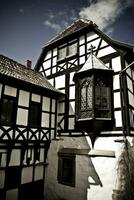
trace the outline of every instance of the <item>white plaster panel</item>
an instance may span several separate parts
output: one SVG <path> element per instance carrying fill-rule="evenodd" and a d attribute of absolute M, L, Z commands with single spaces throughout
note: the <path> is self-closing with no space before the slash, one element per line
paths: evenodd
<path fill-rule="evenodd" d="M 121 62 L 120 57 L 115 57 L 117 58 L 113 58 L 112 61 L 112 69 L 115 71 L 113 72 L 117 72 L 121 70 Z"/>
<path fill-rule="evenodd" d="M 69 115 L 74 115 L 75 114 L 75 110 L 73 109 L 72 105 L 74 106 L 73 103 L 75 102 L 70 102 L 69 105 Z M 72 103 L 72 104 L 71 104 L 71 103 Z"/>
<path fill-rule="evenodd" d="M 5 171 L 4 170 L 0 170 L 0 188 L 4 188 L 5 178 Z"/>
<path fill-rule="evenodd" d="M 40 162 L 44 162 L 44 149 L 42 147 L 40 150 Z"/>
<path fill-rule="evenodd" d="M 131 77 L 132 76 L 131 72 L 131 68 L 128 68 L 126 71 L 129 76 Z M 129 66 L 127 65 L 129 64 L 125 62 L 125 67 Z"/>
<path fill-rule="evenodd" d="M 42 127 L 49 127 L 49 114 L 47 113 L 42 113 L 42 117 L 41 124 Z"/>
<path fill-rule="evenodd" d="M 69 120 L 69 129 L 74 129 L 74 125 L 75 119 L 73 118 L 69 118 L 68 122 Z"/>
<path fill-rule="evenodd" d="M 23 90 L 20 90 L 19 93 L 19 98 L 18 105 L 29 107 L 29 97 L 30 93 Z"/>
<path fill-rule="evenodd" d="M 79 47 L 79 54 L 81 55 L 85 54 L 85 45 L 83 45 Z"/>
<path fill-rule="evenodd" d="M 36 166 L 35 171 L 35 175 L 34 179 L 35 181 L 38 180 L 43 179 L 43 172 L 44 166 L 39 165 L 41 166 Z"/>
<path fill-rule="evenodd" d="M 18 149 L 14 149 L 13 151 L 12 149 L 11 157 L 10 161 L 9 166 L 19 166 L 20 164 L 20 150 Z"/>
<path fill-rule="evenodd" d="M 84 64 L 85 62 L 85 56 L 83 56 L 79 58 L 79 64 Z"/>
<path fill-rule="evenodd" d="M 99 47 L 103 47 L 108 45 L 108 43 L 103 40 L 102 39 L 101 46 Z"/>
<path fill-rule="evenodd" d="M 6 165 L 7 152 L 3 152 L 2 154 L 1 163 L 1 167 L 5 167 Z"/>
<path fill-rule="evenodd" d="M 74 84 L 74 83 L 73 79 L 74 75 L 75 72 L 71 72 L 73 73 L 70 73 L 70 84 Z"/>
<path fill-rule="evenodd" d="M 71 108 L 74 114 L 75 111 L 75 101 L 71 101 L 73 102 L 70 102 L 70 103 Z"/>
<path fill-rule="evenodd" d="M 120 84 L 119 75 L 114 75 L 113 82 L 113 87 L 114 91 L 115 89 L 119 89 L 120 88 Z"/>
<path fill-rule="evenodd" d="M 53 56 L 56 56 L 57 54 L 57 48 L 53 49 Z"/>
<path fill-rule="evenodd" d="M 65 103 L 63 102 L 59 103 L 58 104 L 58 113 L 64 113 L 65 109 Z"/>
<path fill-rule="evenodd" d="M 88 34 L 87 32 L 87 41 L 90 41 L 98 37 L 98 35 L 93 32 L 89 32 Z"/>
<path fill-rule="evenodd" d="M 42 65 L 39 69 L 39 72 L 42 72 L 43 70 Z"/>
<path fill-rule="evenodd" d="M 22 184 L 30 182 L 32 182 L 32 181 L 33 167 L 26 167 L 22 169 L 21 183 Z"/>
<path fill-rule="evenodd" d="M 128 91 L 129 103 L 130 105 L 134 106 L 134 95 Z"/>
<path fill-rule="evenodd" d="M 2 86 L 4 85 L 0 84 L 0 98 L 1 98 Z"/>
<path fill-rule="evenodd" d="M 121 107 L 121 101 L 120 96 L 120 92 L 116 92 L 115 94 L 114 92 L 114 108 L 118 108 Z"/>
<path fill-rule="evenodd" d="M 20 125 L 25 125 L 26 127 L 28 120 L 28 110 L 24 109 L 18 108 L 17 113 L 17 124 Z"/>
<path fill-rule="evenodd" d="M 127 76 L 127 86 L 130 91 L 133 92 L 133 84 L 130 78 Z"/>
<path fill-rule="evenodd" d="M 49 80 L 50 84 L 54 86 L 54 79 L 49 79 L 48 82 Z"/>
<path fill-rule="evenodd" d="M 53 66 L 52 71 L 53 74 L 56 73 L 56 67 L 54 67 Z"/>
<path fill-rule="evenodd" d="M 56 100 L 54 99 L 52 99 L 52 112 L 55 112 L 56 104 Z"/>
<path fill-rule="evenodd" d="M 12 190 L 7 190 L 6 193 L 6 200 L 18 200 L 18 189 L 10 189 Z"/>
<path fill-rule="evenodd" d="M 44 69 L 47 69 L 51 67 L 51 60 L 46 60 L 48 61 L 44 61 L 43 65 Z"/>
<path fill-rule="evenodd" d="M 53 113 L 51 116 L 51 127 L 54 128 L 55 126 L 55 115 Z"/>
<path fill-rule="evenodd" d="M 115 121 L 116 127 L 121 127 L 122 125 L 122 118 L 121 111 L 116 111 L 114 112 L 115 116 Z"/>
<path fill-rule="evenodd" d="M 46 55 L 44 60 L 48 60 L 47 59 L 51 58 L 51 51 L 48 51 Z"/>
<path fill-rule="evenodd" d="M 56 88 L 60 88 L 65 87 L 65 75 L 60 75 L 62 76 L 56 77 L 55 82 L 56 80 Z"/>
<path fill-rule="evenodd" d="M 51 71 L 49 70 L 51 69 L 49 69 L 45 71 L 46 76 L 49 76 Z"/>
<path fill-rule="evenodd" d="M 52 65 L 55 66 L 57 62 L 57 57 L 54 57 L 53 60 Z"/>
<path fill-rule="evenodd" d="M 103 57 L 104 56 L 115 52 L 115 48 L 114 50 L 113 48 L 109 46 L 110 47 L 106 47 L 103 49 L 99 50 L 97 57 Z"/>
<path fill-rule="evenodd" d="M 75 99 L 75 86 L 71 86 L 70 88 L 69 99 Z"/>
<path fill-rule="evenodd" d="M 50 98 L 48 97 L 43 97 L 43 101 L 42 108 L 43 111 L 50 111 Z"/>
<path fill-rule="evenodd" d="M 84 35 L 80 37 L 79 40 L 79 44 L 81 45 L 85 43 L 85 36 Z"/>
<path fill-rule="evenodd" d="M 41 96 L 33 93 L 32 93 L 32 101 L 37 102 L 39 102 L 40 104 Z"/>
<path fill-rule="evenodd" d="M 58 116 L 58 123 L 59 121 L 60 123 L 61 119 L 62 121 L 61 123 L 60 124 L 61 127 L 64 128 L 64 123 L 63 117 L 64 116 Z"/>
<path fill-rule="evenodd" d="M 78 66 L 78 61 L 75 59 L 73 59 L 69 61 L 68 66 L 69 67 L 75 67 L 77 64 Z M 75 64 L 76 65 L 74 65 L 74 64 Z"/>
<path fill-rule="evenodd" d="M 91 47 L 91 44 L 94 48 L 95 51 L 98 47 L 100 41 L 100 37 L 99 39 L 97 39 L 93 41 L 88 43 L 87 46 L 87 51 L 91 52 L 90 51 Z"/>
<path fill-rule="evenodd" d="M 16 97 L 17 92 L 17 88 L 11 87 L 6 85 L 5 87 L 4 94 L 7 95 L 11 96 Z"/>

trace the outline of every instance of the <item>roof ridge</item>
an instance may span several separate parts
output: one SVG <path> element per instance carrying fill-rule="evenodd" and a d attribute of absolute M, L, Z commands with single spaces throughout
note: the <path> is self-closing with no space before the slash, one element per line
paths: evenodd
<path fill-rule="evenodd" d="M 52 41 L 53 43 L 55 39 L 56 42 L 59 38 L 56 38 L 61 35 L 75 25 L 76 23 L 81 22 L 86 24 L 87 26 L 91 24 L 94 24 L 93 21 L 87 19 L 81 18 L 78 19 L 73 22 L 73 23 L 68 26 L 63 30 L 61 31 L 55 36 L 47 42 L 45 46 L 48 46 Z M 73 31 L 75 32 L 78 30 Z"/>

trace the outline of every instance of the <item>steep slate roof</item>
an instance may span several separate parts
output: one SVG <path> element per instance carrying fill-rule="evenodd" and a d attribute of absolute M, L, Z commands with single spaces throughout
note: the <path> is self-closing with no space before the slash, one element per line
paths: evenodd
<path fill-rule="evenodd" d="M 78 73 L 90 70 L 91 69 L 97 69 L 108 70 L 112 70 L 110 69 L 99 59 L 93 54 L 91 53 L 88 58 L 87 60 L 83 66 L 77 73 Z"/>
<path fill-rule="evenodd" d="M 95 24 L 93 24 L 93 22 L 89 20 L 84 19 L 81 19 L 77 20 L 69 26 L 64 30 L 61 32 L 56 36 L 50 40 L 48 42 L 46 45 L 46 46 L 51 44 L 52 43 L 57 41 L 63 38 L 64 37 L 65 37 L 84 28 L 88 26 L 98 26 Z"/>
<path fill-rule="evenodd" d="M 60 91 L 56 90 L 48 81 L 42 74 L 34 70 L 30 69 L 23 65 L 5 56 L 1 55 L 0 56 L 0 75 L 4 75 L 10 77 L 35 85 L 46 89 L 60 93 Z"/>
<path fill-rule="evenodd" d="M 43 47 L 42 52 L 39 57 L 35 66 L 35 70 L 38 70 L 43 61 L 45 53 L 48 49 L 46 48 L 51 48 L 51 44 L 52 45 L 57 42 L 63 39 L 64 38 L 69 37 L 75 33 L 81 31 L 86 28 L 91 30 L 91 29 L 101 37 L 120 53 L 124 52 L 127 53 L 129 51 L 128 55 L 129 54 L 133 51 L 134 46 L 129 44 L 124 43 L 119 41 L 114 40 L 100 30 L 96 24 L 89 20 L 83 19 L 78 19 L 72 24 L 61 32 L 55 37 L 48 41 L 48 43 Z"/>

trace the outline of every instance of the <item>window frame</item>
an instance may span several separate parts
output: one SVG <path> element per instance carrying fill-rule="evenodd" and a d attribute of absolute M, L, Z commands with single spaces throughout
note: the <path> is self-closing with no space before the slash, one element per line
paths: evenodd
<path fill-rule="evenodd" d="M 1 124 L 10 125 L 14 125 L 16 123 L 17 111 L 17 101 L 16 97 L 14 97 L 7 95 L 3 95 L 3 96 L 0 101 L 0 122 Z M 2 121 L 1 117 L 2 119 L 2 108 L 4 100 L 5 99 L 13 102 L 12 105 L 12 110 L 10 114 L 11 115 L 10 118 L 11 118 L 9 122 L 5 121 Z M 8 112 L 7 112 L 8 114 L 10 113 Z"/>
<path fill-rule="evenodd" d="M 76 171 L 76 155 L 62 153 L 58 153 L 58 173 L 57 180 L 58 178 L 58 183 L 69 186 L 74 187 L 75 187 Z M 71 170 L 72 172 L 72 176 L 70 180 L 69 181 L 65 180 L 67 178 L 63 177 L 67 175 L 66 174 L 64 170 L 65 170 L 65 168 L 64 163 L 66 159 L 66 161 L 69 160 L 73 163 L 71 163 L 72 167 L 71 165 L 72 168 Z M 70 170 L 66 173 L 70 174 Z M 71 166 L 68 166 L 68 170 L 70 167 Z"/>
<path fill-rule="evenodd" d="M 93 118 L 100 119 L 112 119 L 113 117 L 113 97 L 112 90 L 113 90 L 112 86 L 112 82 L 107 79 L 103 82 L 102 80 L 100 85 L 96 85 L 99 83 L 96 81 L 98 77 L 99 76 L 95 74 L 88 77 L 84 77 L 81 79 L 80 79 L 76 88 L 78 91 L 78 97 L 76 101 L 78 107 L 76 111 L 77 115 L 77 119 L 75 120 L 84 120 Z M 91 91 L 89 92 L 91 93 L 91 97 L 90 98 L 87 94 L 87 93 L 84 95 L 82 97 L 82 89 L 85 88 L 85 92 Z M 100 107 L 97 106 L 97 96 L 99 97 L 100 105 Z M 102 100 L 106 100 L 106 104 L 104 108 L 103 105 Z M 83 110 L 81 104 L 83 103 L 83 108 L 86 107 Z M 100 95 L 97 94 L 97 90 L 99 91 Z M 86 99 L 81 98 L 84 96 L 85 98 Z M 101 92 L 105 90 L 105 94 L 104 92 Z M 92 88 L 92 89 L 89 88 L 93 87 Z M 91 98 L 91 100 L 89 99 Z M 90 100 L 90 103 L 89 101 Z"/>
<path fill-rule="evenodd" d="M 77 55 L 78 53 L 78 43 L 76 39 L 75 41 L 68 43 L 59 47 L 58 48 L 57 61 L 61 61 L 67 59 L 67 58 L 71 58 Z M 75 50 L 75 52 L 74 53 L 70 53 L 69 55 L 70 49 L 70 48 L 72 45 L 76 45 Z M 65 56 L 63 57 L 59 57 L 60 53 L 59 53 L 61 49 L 65 49 Z"/>
<path fill-rule="evenodd" d="M 28 116 L 28 126 L 33 127 L 41 127 L 41 113 L 42 115 L 41 103 L 40 102 L 30 101 L 29 109 Z M 35 117 L 39 120 L 36 121 L 38 122 L 36 123 L 32 121 L 32 117 L 31 113 L 33 112 L 32 109 L 33 111 L 32 106 L 35 105 L 39 108 L 37 109 L 38 111 L 37 115 L 39 115 Z"/>

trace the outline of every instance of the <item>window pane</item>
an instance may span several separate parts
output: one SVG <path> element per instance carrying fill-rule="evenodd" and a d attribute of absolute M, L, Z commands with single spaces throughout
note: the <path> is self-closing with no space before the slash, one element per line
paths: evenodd
<path fill-rule="evenodd" d="M 1 122 L 9 123 L 13 123 L 14 119 L 13 113 L 15 108 L 14 107 L 14 100 L 12 99 L 4 98 L 1 105 Z"/>
<path fill-rule="evenodd" d="M 62 180 L 66 182 L 72 183 L 73 177 L 73 160 L 71 159 L 64 158 L 63 161 L 63 170 L 62 168 L 63 172 Z"/>
<path fill-rule="evenodd" d="M 40 103 L 35 102 L 31 102 L 29 113 L 29 125 L 32 126 L 40 126 L 41 120 L 41 107 Z"/>
<path fill-rule="evenodd" d="M 59 156 L 58 169 L 58 179 L 59 183 L 71 186 L 75 186 L 75 156 L 65 155 L 60 156 L 62 155 Z"/>
<path fill-rule="evenodd" d="M 77 52 L 77 43 L 75 43 L 68 46 L 68 55 L 75 55 Z"/>
<path fill-rule="evenodd" d="M 61 59 L 66 57 L 67 49 L 68 48 L 64 47 L 60 49 L 59 48 L 58 55 L 58 59 Z"/>
<path fill-rule="evenodd" d="M 84 78 L 81 82 L 80 97 L 80 116 L 78 117 L 83 118 L 87 118 L 91 117 L 92 113 L 92 78 L 90 77 L 86 78 Z"/>
<path fill-rule="evenodd" d="M 95 107 L 96 111 L 95 115 L 96 117 L 100 117 L 105 118 L 110 117 L 110 88 L 108 87 L 95 87 Z"/>

